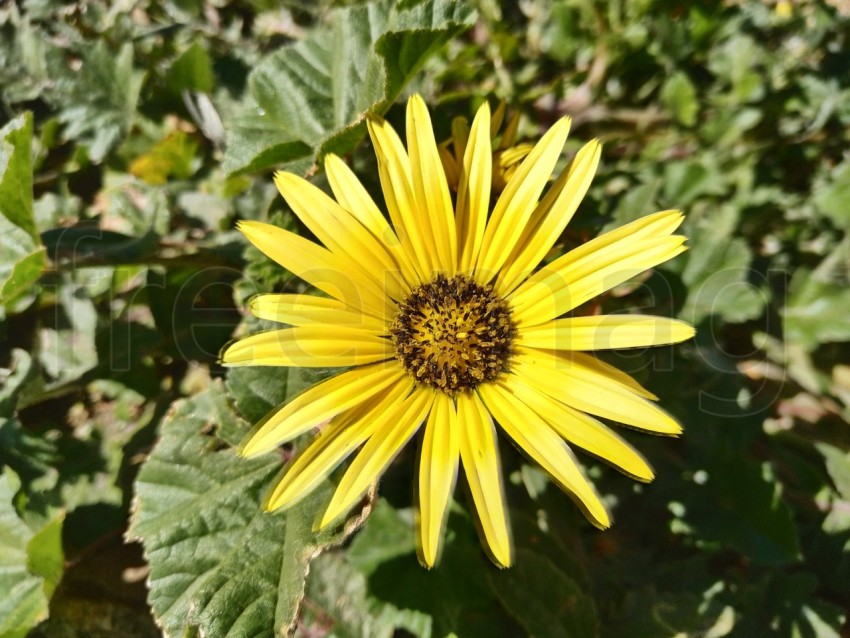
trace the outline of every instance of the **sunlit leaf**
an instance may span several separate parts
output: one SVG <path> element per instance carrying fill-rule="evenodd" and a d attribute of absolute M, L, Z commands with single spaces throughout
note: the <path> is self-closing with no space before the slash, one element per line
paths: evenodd
<path fill-rule="evenodd" d="M 0 130 L 0 287 L 0 300 L 7 301 L 27 290 L 38 278 L 46 262 L 33 215 L 32 164 L 31 146 L 32 130 L 32 118 L 29 113 L 14 119 Z"/>
<path fill-rule="evenodd" d="M 215 435 L 218 428 L 236 429 L 238 417 L 228 408 L 221 384 L 206 392 L 174 405 L 162 428 L 162 437 L 143 468 L 136 483 L 136 504 L 129 537 L 141 539 L 151 568 L 149 601 L 159 622 L 170 635 L 181 635 L 190 630 L 218 636 L 270 635 L 286 630 L 294 621 L 303 594 L 304 580 L 310 560 L 333 540 L 332 532 L 313 532 L 318 506 L 329 498 L 327 486 L 319 489 L 312 497 L 285 513 L 269 514 L 260 507 L 261 496 L 279 466 L 279 457 L 268 455 L 249 461 L 241 458 Z"/>
<path fill-rule="evenodd" d="M 368 113 L 383 113 L 420 68 L 428 56 L 455 34 L 471 25 L 474 14 L 467 4 L 445 0 L 422 0 L 413 4 L 382 1 L 339 10 L 333 13 L 328 27 L 316 29 L 304 41 L 273 53 L 254 69 L 249 79 L 250 92 L 254 102 L 231 126 L 224 166 L 229 173 L 261 170 L 302 160 L 310 164 L 316 156 L 328 151 L 343 154 L 349 152 L 365 135 L 364 116 Z"/>
<path fill-rule="evenodd" d="M 0 475 L 0 588 L 5 594 L 0 600 L 0 634 L 5 638 L 22 638 L 43 619 L 47 617 L 49 599 L 63 570 L 63 557 L 61 543 L 61 518 L 50 523 L 39 532 L 33 532 L 19 517 L 13 503 L 21 482 L 15 473 L 6 467 Z"/>

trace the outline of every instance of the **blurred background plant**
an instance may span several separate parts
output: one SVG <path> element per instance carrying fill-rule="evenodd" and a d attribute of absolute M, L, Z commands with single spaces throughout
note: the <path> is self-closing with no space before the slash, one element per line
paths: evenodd
<path fill-rule="evenodd" d="M 473 5 L 437 0 L 352 4 L 254 0 L 32 1 L 0 3 L 0 540 L 0 636 L 259 636 L 287 630 L 303 636 L 600 636 L 613 638 L 790 636 L 828 638 L 850 635 L 850 237 L 850 6 L 836 0 L 689 2 L 669 0 L 481 0 Z M 667 349 L 624 353 L 614 359 L 659 395 L 687 429 L 679 441 L 627 434 L 657 469 L 650 486 L 636 485 L 599 463 L 586 466 L 617 520 L 604 534 L 588 526 L 560 491 L 510 447 L 502 446 L 517 555 L 515 568 L 498 572 L 482 553 L 466 506 L 454 507 L 442 563 L 430 573 L 416 564 L 411 487 L 413 449 L 398 458 L 375 496 L 336 533 L 314 534 L 311 519 L 330 487 L 287 515 L 264 515 L 257 505 L 281 462 L 276 454 L 250 462 L 237 460 L 232 448 L 266 411 L 325 374 L 321 371 L 220 368 L 217 351 L 236 332 L 258 327 L 241 310 L 255 291 L 300 290 L 302 285 L 265 259 L 232 230 L 237 219 L 269 219 L 303 233 L 270 182 L 271 170 L 283 167 L 324 180 L 313 161 L 330 149 L 345 156 L 376 192 L 373 154 L 364 139 L 363 112 L 379 112 L 399 127 L 405 119 L 399 96 L 414 89 L 427 96 L 441 140 L 448 139 L 453 116 L 470 116 L 481 100 L 506 100 L 520 115 L 520 139 L 532 139 L 564 113 L 574 118 L 568 152 L 596 136 L 605 143 L 599 176 L 557 250 L 569 248 L 603 230 L 663 208 L 683 208 L 691 251 L 616 291 L 602 302 L 607 310 L 637 309 L 684 318 L 700 328 L 695 342 Z"/>

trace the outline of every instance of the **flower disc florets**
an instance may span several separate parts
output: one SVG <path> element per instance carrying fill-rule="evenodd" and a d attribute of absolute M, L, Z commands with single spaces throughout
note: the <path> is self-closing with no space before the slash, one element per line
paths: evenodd
<path fill-rule="evenodd" d="M 419 285 L 401 303 L 390 330 L 391 337 L 396 349 L 396 357 L 417 381 L 437 388 L 448 394 L 469 390 L 480 383 L 496 379 L 508 366 L 515 329 L 507 303 L 495 294 L 491 286 L 482 286 L 465 276 L 457 275 L 451 278 L 439 274 L 432 282 Z"/>

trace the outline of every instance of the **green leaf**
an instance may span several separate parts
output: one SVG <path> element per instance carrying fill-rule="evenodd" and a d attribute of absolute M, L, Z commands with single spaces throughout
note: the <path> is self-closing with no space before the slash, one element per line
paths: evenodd
<path fill-rule="evenodd" d="M 231 283 L 239 273 L 235 268 L 220 266 L 209 266 L 202 269 L 192 266 L 168 268 L 163 274 L 159 269 L 149 269 L 147 281 L 150 309 L 160 333 L 167 338 L 181 358 L 187 360 L 196 359 L 210 361 L 215 360 L 221 347 L 228 339 L 241 318 L 233 306 Z"/>
<path fill-rule="evenodd" d="M 445 0 L 428 0 L 404 4 L 383 0 L 366 5 L 336 10 L 327 27 L 316 29 L 302 42 L 275 52 L 259 64 L 249 76 L 249 88 L 254 101 L 231 126 L 224 166 L 229 173 L 257 171 L 302 160 L 309 164 L 317 157 L 330 151 L 340 154 L 348 153 L 365 135 L 363 119 L 367 113 L 383 113 L 432 53 L 454 35 L 472 24 L 474 12 L 467 4 Z"/>
<path fill-rule="evenodd" d="M 844 498 L 850 501 L 850 453 L 841 450 L 832 445 L 824 443 L 816 443 L 815 447 L 820 451 L 824 458 L 828 472 L 839 494 Z"/>
<path fill-rule="evenodd" d="M 715 544 L 738 551 L 754 563 L 769 565 L 784 565 L 799 559 L 800 549 L 791 510 L 782 497 L 782 489 L 768 464 L 758 465 L 732 455 L 715 458 L 714 463 L 706 469 L 708 478 L 704 486 L 695 487 L 686 504 L 685 519 L 696 531 L 701 542 Z"/>
<path fill-rule="evenodd" d="M 528 634 L 541 638 L 580 638 L 597 635 L 597 619 L 593 601 L 576 582 L 562 571 L 548 558 L 525 548 L 516 550 L 515 565 L 511 569 L 489 573 L 489 580 L 497 597 L 508 613 L 516 619 Z"/>
<path fill-rule="evenodd" d="M 211 58 L 201 44 L 194 42 L 169 68 L 166 75 L 166 84 L 171 91 L 178 95 L 187 90 L 192 90 L 207 93 L 213 92 L 214 84 L 214 78 Z"/>
<path fill-rule="evenodd" d="M 11 353 L 10 370 L 6 371 L 0 390 L 0 467 L 7 466 L 14 470 L 25 486 L 33 479 L 42 474 L 51 467 L 54 460 L 53 442 L 29 433 L 24 430 L 17 418 L 18 399 L 39 382 L 38 373 L 31 356 L 25 350 L 13 349 Z"/>
<path fill-rule="evenodd" d="M 717 159 L 712 154 L 706 154 L 701 157 L 693 160 L 670 163 L 664 165 L 663 189 L 666 201 L 674 202 L 677 207 L 684 208 L 699 198 L 707 196 L 721 196 L 727 193 L 726 177 L 722 169 L 718 165 Z"/>
<path fill-rule="evenodd" d="M 249 460 L 241 458 L 215 435 L 214 428 L 247 429 L 227 405 L 223 387 L 217 383 L 210 390 L 175 404 L 161 428 L 163 436 L 142 469 L 136 483 L 136 504 L 128 537 L 141 540 L 151 569 L 149 601 L 160 624 L 170 636 L 193 631 L 215 636 L 266 636 L 285 631 L 294 621 L 301 601 L 308 562 L 335 539 L 330 532 L 313 532 L 319 505 L 327 502 L 330 487 L 327 483 L 301 504 L 284 513 L 270 514 L 260 508 L 261 495 L 278 469 L 280 458 L 272 454 Z"/>
<path fill-rule="evenodd" d="M 25 257 L 14 265 L 10 274 L 0 290 L 0 300 L 13 300 L 30 290 L 34 282 L 38 280 L 46 264 L 45 255 L 45 249 L 42 247 Z"/>
<path fill-rule="evenodd" d="M 12 501 L 21 486 L 16 474 L 6 467 L 0 475 L 0 589 L 4 594 L 0 599 L 0 635 L 4 638 L 22 638 L 48 615 L 48 598 L 61 574 L 62 564 L 61 539 L 61 518 L 48 524 L 44 530 L 36 534 L 19 518 Z"/>
<path fill-rule="evenodd" d="M 696 325 L 706 317 L 715 316 L 728 322 L 741 322 L 756 318 L 761 314 L 765 301 L 764 292 L 749 281 L 751 252 L 744 239 L 729 236 L 736 221 L 736 211 L 730 207 L 716 213 L 711 222 L 688 233 L 691 247 L 687 254 L 687 261 L 681 277 L 688 287 L 688 296 L 679 316 Z"/>
<path fill-rule="evenodd" d="M 62 532 L 65 516 L 61 512 L 57 517 L 50 521 L 32 537 L 27 546 L 28 560 L 28 568 L 31 573 L 42 578 L 45 596 L 49 599 L 52 595 L 62 577 L 64 570 L 64 555 L 62 543 Z"/>
<path fill-rule="evenodd" d="M 709 69 L 731 85 L 732 95 L 737 102 L 749 102 L 757 100 L 763 96 L 766 77 L 760 72 L 759 68 L 766 56 L 765 50 L 750 36 L 739 33 L 735 33 L 732 37 L 718 45 L 709 57 Z"/>
<path fill-rule="evenodd" d="M 82 51 L 82 65 L 76 74 L 70 73 L 59 82 L 65 106 L 59 114 L 59 121 L 66 126 L 63 132 L 64 138 L 78 141 L 87 145 L 89 158 L 96 163 L 101 162 L 110 150 L 124 138 L 134 120 L 142 79 L 133 69 L 133 45 L 127 41 L 117 52 L 112 50 L 104 39 L 100 39 L 92 46 L 85 47 Z"/>
<path fill-rule="evenodd" d="M 697 99 L 696 90 L 686 74 L 677 71 L 669 77 L 664 84 L 661 93 L 661 101 L 673 114 L 678 122 L 689 127 L 695 124 L 699 109 Z"/>
<path fill-rule="evenodd" d="M 36 100 L 50 84 L 47 69 L 47 52 L 53 46 L 38 28 L 33 26 L 31 11 L 27 8 L 26 15 L 21 16 L 17 5 L 11 5 L 4 11 L 3 22 L 14 27 L 10 38 L 5 32 L 0 44 L 0 86 L 3 86 L 3 99 L 9 103 L 15 103 Z"/>
<path fill-rule="evenodd" d="M 242 417 L 250 423 L 256 423 L 274 408 L 283 403 L 287 395 L 287 384 L 289 373 L 296 370 L 285 366 L 269 367 L 247 366 L 233 368 L 229 370 L 226 383 L 228 394 L 233 398 L 235 406 Z M 234 445 L 239 442 L 233 441 Z"/>
<path fill-rule="evenodd" d="M 823 456 L 827 471 L 835 487 L 835 491 L 831 495 L 831 503 L 822 527 L 824 531 L 830 534 L 835 534 L 846 532 L 850 527 L 850 453 L 829 444 L 821 442 L 814 445 Z"/>
<path fill-rule="evenodd" d="M 73 280 L 72 275 L 63 273 L 57 292 L 58 303 L 56 310 L 50 318 L 50 323 L 39 330 L 39 361 L 43 370 L 58 383 L 78 378 L 85 372 L 95 367 L 98 361 L 95 345 L 95 339 L 98 317 L 95 305 L 85 287 Z"/>
<path fill-rule="evenodd" d="M 15 118 L 0 130 L 0 287 L 0 300 L 6 302 L 13 299 L 26 290 L 37 280 L 46 263 L 33 214 L 32 160 L 31 156 L 32 116 L 28 113 Z"/>
<path fill-rule="evenodd" d="M 823 260 L 813 272 L 803 267 L 794 274 L 789 285 L 789 295 L 785 307 L 782 312 L 785 335 L 788 340 L 798 343 L 808 350 L 813 350 L 823 343 L 850 340 L 850 313 L 846 312 L 850 304 L 850 290 L 841 281 L 847 257 L 850 252 L 850 242 L 845 241 Z"/>
<path fill-rule="evenodd" d="M 817 181 L 813 186 L 813 200 L 818 209 L 829 217 L 840 227 L 846 229 L 850 228 L 850 208 L 847 204 L 850 199 L 850 161 L 844 161 L 829 172 L 828 178 Z"/>
<path fill-rule="evenodd" d="M 404 520 L 396 510 L 384 499 L 379 499 L 370 517 L 369 522 L 353 541 L 347 553 L 347 559 L 365 573 L 370 574 L 382 563 L 404 555 L 412 559 L 416 551 L 416 544 L 409 520 Z"/>
<path fill-rule="evenodd" d="M 399 633 L 425 638 L 432 636 L 432 620 L 429 615 L 419 611 L 399 608 L 370 596 L 366 576 L 355 568 L 342 553 L 332 552 L 323 555 L 313 562 L 307 583 L 306 594 L 311 603 L 300 623 L 306 635 L 312 628 L 323 633 L 329 629 L 338 637 L 391 638 Z M 419 569 L 415 562 L 410 568 Z"/>

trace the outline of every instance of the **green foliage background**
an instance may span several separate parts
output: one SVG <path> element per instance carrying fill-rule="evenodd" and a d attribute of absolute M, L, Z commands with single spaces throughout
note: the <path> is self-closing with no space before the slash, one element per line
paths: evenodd
<path fill-rule="evenodd" d="M 850 6 L 838 0 L 687 2 L 668 0 L 383 1 L 371 4 L 257 0 L 27 1 L 0 4 L 0 589 L 0 637 L 269 636 L 282 631 L 304 636 L 771 637 L 831 638 L 850 635 L 850 217 Z M 613 359 L 653 390 L 686 427 L 676 441 L 627 434 L 657 469 L 655 483 L 640 486 L 586 457 L 582 460 L 614 514 L 615 526 L 604 534 L 591 527 L 545 476 L 503 445 L 516 557 L 514 569 L 496 570 L 481 551 L 462 488 L 453 507 L 442 563 L 430 573 L 416 564 L 411 487 L 415 444 L 390 469 L 376 494 L 338 530 L 316 535 L 311 522 L 332 488 L 330 481 L 292 513 L 264 515 L 258 504 L 281 464 L 280 454 L 240 461 L 232 449 L 261 415 L 328 372 L 244 368 L 227 373 L 215 363 L 220 346 L 260 324 L 243 316 L 244 301 L 258 291 L 300 290 L 302 285 L 249 247 L 233 228 L 237 219 L 267 219 L 302 232 L 271 184 L 271 170 L 284 167 L 324 182 L 313 161 L 328 150 L 346 155 L 372 191 L 378 188 L 362 115 L 373 111 L 403 125 L 403 95 L 415 89 L 430 102 L 439 136 L 448 136 L 452 116 L 471 115 L 482 100 L 504 99 L 522 114 L 520 134 L 532 140 L 563 113 L 574 118 L 568 152 L 595 136 L 604 142 L 603 161 L 590 193 L 557 248 L 562 251 L 608 228 L 664 208 L 683 208 L 691 251 L 603 299 L 603 306 L 681 317 L 699 326 L 695 341 L 671 348 L 624 353 Z"/>

